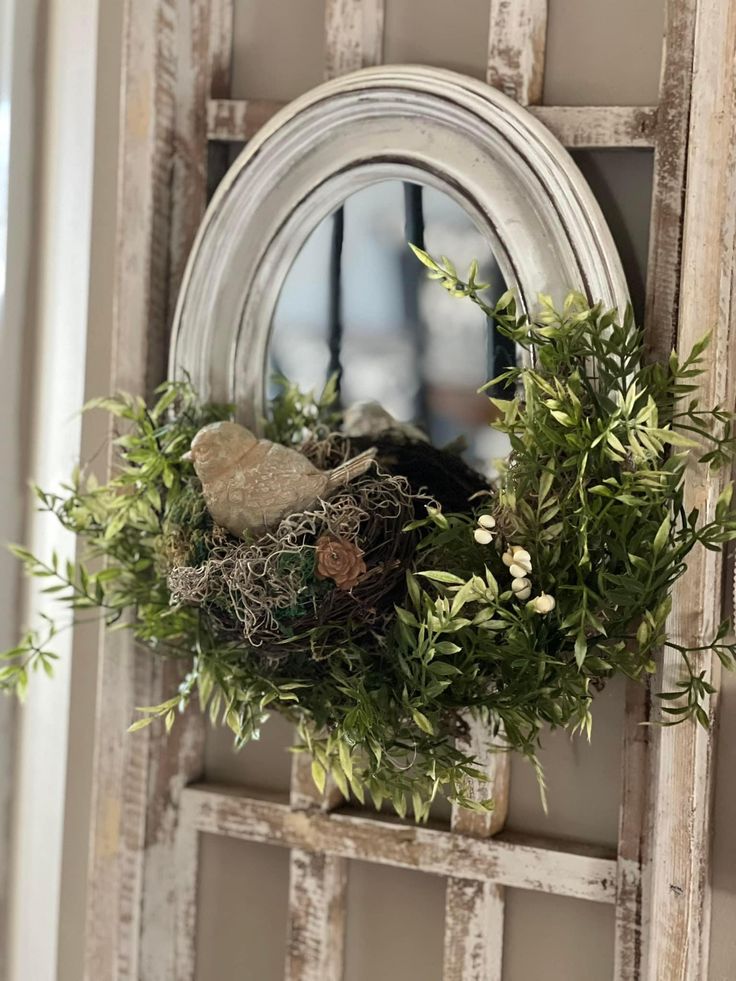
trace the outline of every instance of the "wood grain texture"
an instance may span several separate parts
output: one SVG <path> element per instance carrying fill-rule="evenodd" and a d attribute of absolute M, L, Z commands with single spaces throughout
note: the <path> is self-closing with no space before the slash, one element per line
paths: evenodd
<path fill-rule="evenodd" d="M 467 879 L 449 878 L 446 885 L 445 935 L 443 981 L 502 981 L 504 912 L 505 908 L 504 887 L 491 882 L 480 882 Z"/>
<path fill-rule="evenodd" d="M 232 8 L 225 0 L 174 0 L 172 13 L 175 29 L 169 71 L 160 62 L 157 67 L 161 85 L 170 78 L 172 116 L 166 118 L 171 149 L 168 254 L 168 277 L 154 280 L 166 301 L 162 352 L 149 350 L 148 371 L 159 379 L 165 376 L 169 326 L 184 267 L 206 205 L 207 169 L 207 104 L 215 84 L 228 85 Z M 186 978 L 181 947 L 177 947 L 177 926 L 188 901 L 192 918 L 196 909 L 197 840 L 188 829 L 180 840 L 178 830 L 180 793 L 186 784 L 203 773 L 204 724 L 195 707 L 180 719 L 168 737 L 159 728 L 153 733 L 148 771 L 148 794 L 141 923 L 139 978 L 151 981 L 166 977 Z M 181 671 L 176 665 L 163 665 L 154 676 L 155 687 L 146 704 L 156 704 L 176 690 Z M 194 959 L 190 950 L 190 970 L 193 977 Z"/>
<path fill-rule="evenodd" d="M 210 5 L 209 18 L 208 70 L 209 78 L 209 96 L 214 99 L 228 99 L 231 90 L 234 12 L 234 0 L 209 0 Z"/>
<path fill-rule="evenodd" d="M 714 326 L 713 338 L 698 393 L 706 407 L 720 402 L 732 408 L 736 397 L 734 291 L 736 220 L 736 106 L 732 72 L 736 58 L 736 0 L 699 0 L 678 5 L 696 15 L 691 98 L 689 111 L 677 346 L 685 353 L 703 334 L 704 326 Z M 656 751 L 653 776 L 651 892 L 649 910 L 649 937 L 645 977 L 650 980 L 693 981 L 707 977 L 710 903 L 709 872 L 713 762 L 713 732 L 690 723 L 653 732 Z M 697 549 L 688 558 L 688 571 L 675 586 L 668 635 L 677 643 L 693 647 L 710 641 L 722 615 L 722 553 Z M 702 466 L 691 468 L 686 481 L 686 507 L 699 507 L 702 521 L 712 518 L 722 481 Z M 671 690 L 682 675 L 682 662 L 673 651 L 662 657 L 660 687 Z M 692 668 L 718 684 L 718 662 L 706 653 L 692 656 Z M 713 698 L 708 710 L 713 722 L 716 704 Z"/>
<path fill-rule="evenodd" d="M 329 80 L 352 71 L 382 63 L 385 13 L 385 0 L 326 0 L 325 9 L 325 77 Z"/>
<path fill-rule="evenodd" d="M 504 913 L 504 888 L 494 882 L 481 882 L 453 877 L 447 880 L 445 910 L 445 943 L 443 973 L 443 981 L 501 981 L 502 973 Z M 488 753 L 489 733 L 487 727 L 470 720 L 469 750 L 479 760 L 485 760 L 485 771 L 489 782 L 475 781 L 471 795 L 476 801 L 492 797 L 496 804 L 492 812 L 480 813 L 454 806 L 452 813 L 452 831 L 483 839 L 502 831 L 508 811 L 510 758 L 507 753 Z"/>
<path fill-rule="evenodd" d="M 657 107 L 615 106 L 606 107 L 584 106 L 529 106 L 531 114 L 549 128 L 562 144 L 568 148 L 649 148 L 655 145 L 657 121 Z"/>
<path fill-rule="evenodd" d="M 287 932 L 285 981 L 343 981 L 346 913 L 347 863 L 344 858 L 293 848 L 290 858 L 289 913 Z"/>
<path fill-rule="evenodd" d="M 529 111 L 552 132 L 563 145 L 569 148 L 654 148 L 656 138 L 657 112 L 656 107 L 530 106 Z M 248 140 L 286 104 L 273 100 L 245 100 L 211 99 L 208 106 L 208 139 L 212 141 L 241 142 Z"/>
<path fill-rule="evenodd" d="M 535 104 L 542 101 L 547 25 L 547 0 L 491 0 L 490 11 L 487 79 L 488 83 L 523 105 Z"/>
<path fill-rule="evenodd" d="M 650 228 L 645 319 L 647 330 L 647 346 L 652 356 L 667 356 L 675 341 L 680 284 L 685 173 L 689 135 L 688 125 L 692 79 L 696 0 L 666 0 L 666 21 L 659 100 Z"/>
<path fill-rule="evenodd" d="M 180 981 L 194 981 L 196 972 L 199 854 L 200 838 L 196 822 L 196 815 L 185 799 L 179 803 L 175 845 L 172 856 L 176 866 L 176 880 L 173 900 L 175 913 L 173 937 L 174 951 L 174 972 L 171 976 Z"/>
<path fill-rule="evenodd" d="M 249 797 L 235 789 L 202 784 L 190 786 L 183 792 L 195 814 L 199 831 L 314 852 L 321 852 L 349 859 L 420 870 L 426 873 L 484 881 L 605 903 L 614 903 L 616 868 L 615 858 L 608 850 L 576 843 L 543 841 L 507 834 L 486 841 L 427 827 L 342 812 L 334 813 L 294 811 L 287 804 Z"/>
<path fill-rule="evenodd" d="M 343 981 L 346 916 L 347 862 L 341 857 L 296 848 L 291 850 L 285 981 Z M 297 754 L 293 759 L 290 798 L 290 807 L 296 811 L 312 812 L 318 810 L 327 812 L 344 800 L 334 782 L 329 782 L 324 795 L 320 795 L 311 776 L 311 758 L 306 754 Z"/>
<path fill-rule="evenodd" d="M 207 0 L 128 0 L 125 5 L 117 247 L 114 293 L 114 334 L 110 389 L 147 393 L 164 377 L 171 298 L 204 206 L 204 149 L 206 145 L 206 58 L 209 32 Z M 93 981 L 174 978 L 177 865 L 174 858 L 179 791 L 200 772 L 203 726 L 195 711 L 166 738 L 153 727 L 128 738 L 125 733 L 138 705 L 155 703 L 177 689 L 180 670 L 134 650 L 127 637 L 119 633 L 102 639 L 94 780 L 93 827 L 87 913 L 86 978 Z"/>
<path fill-rule="evenodd" d="M 286 104 L 275 100 L 249 100 L 211 99 L 208 104 L 208 139 L 212 141 L 233 142 L 243 142 L 249 139 Z"/>
<path fill-rule="evenodd" d="M 119 633 L 102 638 L 95 751 L 91 855 L 88 894 L 85 976 L 89 981 L 138 978 L 142 864 L 145 830 L 147 774 L 150 733 L 144 730 L 141 740 L 124 738 L 136 704 L 148 704 L 153 684 L 152 661 L 139 658 L 126 636 Z M 156 70 L 160 47 L 169 48 L 173 40 L 171 22 L 162 6 L 142 0 L 128 0 L 125 10 L 119 182 L 119 222 L 116 257 L 111 390 L 122 389 L 137 393 L 145 390 L 148 335 L 164 331 L 163 305 L 158 291 L 150 288 L 156 274 L 165 278 L 163 258 L 154 241 L 153 227 L 168 211 L 168 182 L 163 185 L 160 158 L 170 159 L 165 129 L 158 116 L 162 92 L 156 88 Z"/>
<path fill-rule="evenodd" d="M 622 754 L 622 769 L 617 870 L 614 961 L 614 981 L 637 981 L 641 978 L 644 938 L 644 871 L 648 862 L 646 833 L 647 827 L 649 745 L 650 731 L 646 723 L 649 718 L 649 692 L 646 686 L 630 681 L 626 685 Z"/>

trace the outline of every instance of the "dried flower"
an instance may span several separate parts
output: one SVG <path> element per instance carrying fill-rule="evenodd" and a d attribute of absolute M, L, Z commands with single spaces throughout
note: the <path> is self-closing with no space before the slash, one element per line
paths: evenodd
<path fill-rule="evenodd" d="M 553 596 L 543 593 L 536 597 L 527 604 L 532 611 L 543 615 L 552 612 L 555 608 L 556 602 Z"/>
<path fill-rule="evenodd" d="M 527 550 L 521 546 L 515 545 L 510 545 L 502 555 L 502 560 L 507 567 L 510 567 L 512 564 L 529 565 L 528 571 L 531 571 L 531 557 Z"/>
<path fill-rule="evenodd" d="M 496 525 L 496 520 L 491 514 L 483 514 L 478 517 L 477 522 L 478 526 L 474 532 L 474 540 L 480 544 L 485 545 L 492 543 L 493 538 L 493 530 Z"/>
<path fill-rule="evenodd" d="M 512 582 L 511 587 L 515 597 L 516 598 L 523 601 L 529 599 L 531 592 L 531 581 L 527 578 L 515 578 Z"/>
<path fill-rule="evenodd" d="M 355 543 L 331 534 L 323 534 L 316 542 L 316 571 L 319 578 L 325 579 L 332 578 L 338 588 L 346 591 L 352 589 L 365 574 L 367 570 L 363 557 L 364 553 Z"/>

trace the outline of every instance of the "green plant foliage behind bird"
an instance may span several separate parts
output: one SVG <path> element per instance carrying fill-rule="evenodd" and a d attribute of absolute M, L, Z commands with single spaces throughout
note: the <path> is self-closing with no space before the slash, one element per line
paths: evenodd
<path fill-rule="evenodd" d="M 674 353 L 666 364 L 645 364 L 640 330 L 573 293 L 559 312 L 546 297 L 535 320 L 518 317 L 512 295 L 491 309 L 482 300 L 474 268 L 463 282 L 452 267 L 417 250 L 418 257 L 449 292 L 477 303 L 533 359 L 501 376 L 519 393 L 512 400 L 494 400 L 512 452 L 499 486 L 459 515 L 431 508 L 405 531 L 416 539 L 394 615 L 360 626 L 349 618 L 313 626 L 296 636 L 289 625 L 327 585 L 313 576 L 313 544 L 305 543 L 304 561 L 288 556 L 283 572 L 303 577 L 305 606 L 286 609 L 278 657 L 266 656 L 224 627 L 231 601 L 226 590 L 207 606 L 172 604 L 167 573 L 176 564 L 200 565 L 222 542 L 222 531 L 213 526 L 190 466 L 181 459 L 200 426 L 230 416 L 228 407 L 202 406 L 188 384 L 166 383 L 153 409 L 127 395 L 95 403 L 120 419 L 117 471 L 102 487 L 80 474 L 58 495 L 37 490 L 40 505 L 81 537 L 85 551 L 76 565 L 38 559 L 21 548 L 14 551 L 75 614 L 98 609 L 109 627 L 126 626 L 144 649 L 140 654 L 183 658 L 182 683 L 163 704 L 142 709 L 133 730 L 162 718 L 168 729 L 193 699 L 233 732 L 238 746 L 256 737 L 269 714 L 276 710 L 298 725 L 299 747 L 311 753 L 313 778 L 321 788 L 330 774 L 346 796 L 391 802 L 398 813 L 424 818 L 438 792 L 473 809 L 493 806 L 470 798 L 469 779 L 481 775 L 463 740 L 472 716 L 486 723 L 489 733 L 533 762 L 546 725 L 590 732 L 593 693 L 615 674 L 642 680 L 656 671 L 655 652 L 667 643 L 682 655 L 683 679 L 678 691 L 661 693 L 673 722 L 694 717 L 706 724 L 703 701 L 712 688 L 691 666 L 690 651 L 665 637 L 671 590 L 694 548 L 719 549 L 736 534 L 729 484 L 711 517 L 687 508 L 683 495 L 685 469 L 694 459 L 717 470 L 729 465 L 732 454 L 732 416 L 720 408 L 702 409 L 691 395 L 701 368 L 705 341 L 682 361 Z M 315 399 L 286 386 L 273 408 L 269 436 L 292 446 L 324 438 L 340 424 L 333 390 Z M 0 686 L 23 693 L 31 672 L 40 666 L 51 671 L 53 622 L 3 655 Z M 702 644 L 731 668 L 736 654 L 726 623 Z"/>

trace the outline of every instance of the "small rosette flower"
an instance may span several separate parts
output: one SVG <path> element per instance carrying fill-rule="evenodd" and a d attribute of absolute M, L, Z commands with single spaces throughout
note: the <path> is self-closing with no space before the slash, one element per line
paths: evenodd
<path fill-rule="evenodd" d="M 316 575 L 322 579 L 332 579 L 339 589 L 347 591 L 353 588 L 366 573 L 367 569 L 363 557 L 364 553 L 355 543 L 331 534 L 323 534 L 316 542 Z"/>

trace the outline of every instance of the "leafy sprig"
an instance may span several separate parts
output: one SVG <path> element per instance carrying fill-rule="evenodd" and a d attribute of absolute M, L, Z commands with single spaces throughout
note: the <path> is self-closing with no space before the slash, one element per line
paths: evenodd
<path fill-rule="evenodd" d="M 538 317 L 519 315 L 512 293 L 492 307 L 484 302 L 475 264 L 461 281 L 451 263 L 414 251 L 449 293 L 476 302 L 530 358 L 499 376 L 517 395 L 493 400 L 512 452 L 496 492 L 483 505 L 496 538 L 474 537 L 475 515 L 446 515 L 435 509 L 410 527 L 420 540 L 390 627 L 357 634 L 349 622 L 329 623 L 308 631 L 313 656 L 285 637 L 282 658 L 269 660 L 224 629 L 213 611 L 230 601 L 224 593 L 208 610 L 172 604 L 166 574 L 175 562 L 202 563 L 213 546 L 214 531 L 196 478 L 182 457 L 199 427 L 230 415 L 229 407 L 201 406 L 189 384 L 166 383 L 152 408 L 127 395 L 94 403 L 117 418 L 117 463 L 111 480 L 102 486 L 80 472 L 58 494 L 36 490 L 40 507 L 54 514 L 86 546 L 77 564 L 41 560 L 21 548 L 15 553 L 75 615 L 97 610 L 110 629 L 127 628 L 154 655 L 180 658 L 186 667 L 178 688 L 160 705 L 142 707 L 134 730 L 161 719 L 168 730 L 195 698 L 215 723 L 229 726 L 239 747 L 258 737 L 263 723 L 274 710 L 294 722 L 318 787 L 331 776 L 343 793 L 425 819 L 438 793 L 466 807 L 488 809 L 493 801 L 474 799 L 469 781 L 484 779 L 465 741 L 469 715 L 486 724 L 498 748 L 519 751 L 536 766 L 540 737 L 547 725 L 590 733 L 594 692 L 616 673 L 641 681 L 656 671 L 655 653 L 666 643 L 682 656 L 683 680 L 674 692 L 662 692 L 663 710 L 674 723 L 691 718 L 707 724 L 706 699 L 713 689 L 688 648 L 666 639 L 671 590 L 695 548 L 719 549 L 736 535 L 731 484 L 724 490 L 712 516 L 704 517 L 684 502 L 685 467 L 693 460 L 719 471 L 733 454 L 732 416 L 719 406 L 704 410 L 693 395 L 707 341 L 682 360 L 674 353 L 666 364 L 644 362 L 641 333 L 632 322 L 571 293 L 560 311 L 544 296 Z M 339 425 L 334 385 L 315 398 L 284 384 L 267 424 L 269 437 L 291 445 L 325 436 Z M 45 620 L 40 632 L 29 632 L 2 660 L 0 688 L 23 692 L 34 669 L 52 670 L 55 624 Z M 520 601 L 503 556 L 511 546 L 524 546 L 533 598 Z M 711 650 L 730 668 L 736 656 L 726 620 L 713 638 L 694 650 Z M 555 599 L 542 608 L 536 601 L 541 593 Z"/>

